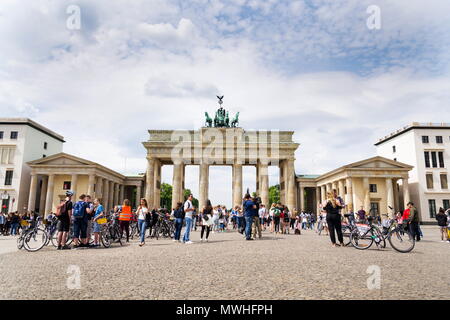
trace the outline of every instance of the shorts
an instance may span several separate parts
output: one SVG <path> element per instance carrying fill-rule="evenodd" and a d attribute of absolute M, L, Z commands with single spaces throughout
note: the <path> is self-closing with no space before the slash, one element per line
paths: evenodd
<path fill-rule="evenodd" d="M 101 225 L 96 222 L 93 222 L 93 232 L 96 233 L 100 233 L 101 231 Z"/>
<path fill-rule="evenodd" d="M 60 232 L 69 232 L 70 230 L 70 219 L 68 218 L 66 219 L 59 219 L 57 223 L 57 231 Z"/>
<path fill-rule="evenodd" d="M 441 230 L 447 230 L 448 227 L 446 226 L 439 226 Z"/>
<path fill-rule="evenodd" d="M 85 239 L 87 236 L 87 221 L 84 219 L 75 219 L 73 225 L 73 236 L 74 238 L 78 238 Z"/>

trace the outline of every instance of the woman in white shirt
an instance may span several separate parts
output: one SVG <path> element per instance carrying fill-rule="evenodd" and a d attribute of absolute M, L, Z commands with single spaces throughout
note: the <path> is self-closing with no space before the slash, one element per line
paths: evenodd
<path fill-rule="evenodd" d="M 138 222 L 138 227 L 140 231 L 140 242 L 139 246 L 143 246 L 145 243 L 146 222 L 146 217 L 149 212 L 147 203 L 146 199 L 142 198 L 140 201 L 140 205 L 137 210 Z"/>
<path fill-rule="evenodd" d="M 207 204 L 204 208 L 202 212 L 202 222 L 201 235 L 201 239 L 202 243 L 204 241 L 208 242 L 208 239 L 211 227 L 214 223 L 212 216 L 212 214 L 213 208 L 212 208 L 210 200 L 207 200 Z M 202 237 L 204 236 L 205 229 L 206 231 L 206 238 Z"/>

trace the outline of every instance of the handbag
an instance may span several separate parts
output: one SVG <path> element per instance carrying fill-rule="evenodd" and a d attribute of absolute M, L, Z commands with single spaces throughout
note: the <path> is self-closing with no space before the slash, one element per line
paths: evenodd
<path fill-rule="evenodd" d="M 107 219 L 105 218 L 100 218 L 96 220 L 96 223 L 100 225 L 105 224 L 107 223 Z"/>

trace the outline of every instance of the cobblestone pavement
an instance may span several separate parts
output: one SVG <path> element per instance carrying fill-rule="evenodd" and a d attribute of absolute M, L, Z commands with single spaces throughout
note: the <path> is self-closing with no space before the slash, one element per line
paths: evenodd
<path fill-rule="evenodd" d="M 170 240 L 150 240 L 145 247 L 139 247 L 136 240 L 123 247 L 115 246 L 109 249 L 84 249 L 57 251 L 51 246 L 34 253 L 22 251 L 11 252 L 16 240 L 0 240 L 0 246 L 11 248 L 0 252 L 0 299 L 7 299 L 318 299 L 450 299 L 450 278 L 447 273 L 450 262 L 450 244 L 440 242 L 438 227 L 423 227 L 425 239 L 418 243 L 412 253 L 404 254 L 396 252 L 389 247 L 381 251 L 374 249 L 360 251 L 350 247 L 342 248 L 332 248 L 327 236 L 319 236 L 312 231 L 304 231 L 302 235 L 280 235 L 276 238 L 272 233 L 264 232 L 262 240 L 244 241 L 242 236 L 234 231 L 211 234 L 209 243 L 199 243 L 199 231 L 193 233 L 191 238 L 196 243 L 189 245 L 174 243 Z M 369 290 L 367 286 L 368 266 L 379 266 L 381 271 L 381 288 Z M 67 272 L 70 265 L 79 266 L 81 289 L 68 289 L 67 282 L 71 275 Z"/>

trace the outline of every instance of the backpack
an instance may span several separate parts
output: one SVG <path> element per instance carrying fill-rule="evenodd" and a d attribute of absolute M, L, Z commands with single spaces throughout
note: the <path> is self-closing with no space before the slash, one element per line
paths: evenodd
<path fill-rule="evenodd" d="M 59 217 L 67 213 L 67 207 L 66 205 L 67 201 L 64 201 L 64 202 L 57 206 L 55 215 Z"/>
<path fill-rule="evenodd" d="M 83 218 L 85 213 L 86 205 L 86 203 L 81 201 L 77 201 L 79 202 L 76 202 L 73 208 L 73 216 L 78 219 Z"/>
<path fill-rule="evenodd" d="M 281 213 L 279 209 L 275 209 L 274 212 L 274 216 L 276 217 L 280 217 L 281 215 Z"/>

